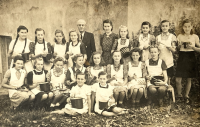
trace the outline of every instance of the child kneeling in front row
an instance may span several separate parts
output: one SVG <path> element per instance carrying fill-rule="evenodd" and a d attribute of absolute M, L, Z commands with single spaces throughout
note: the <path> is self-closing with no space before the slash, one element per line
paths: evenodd
<path fill-rule="evenodd" d="M 99 114 L 103 115 L 104 116 L 113 116 L 127 113 L 128 112 L 124 109 L 116 106 L 115 104 L 115 100 L 113 96 L 113 86 L 110 85 L 106 83 L 107 79 L 107 73 L 106 73 L 102 71 L 98 75 L 99 83 L 95 83 L 92 87 L 92 96 L 96 96 L 96 102 L 94 110 Z"/>
<path fill-rule="evenodd" d="M 83 103 L 82 107 L 84 108 L 78 109 L 79 108 L 74 108 L 71 103 L 66 104 L 65 108 L 64 108 L 61 110 L 59 110 L 51 112 L 51 113 L 66 114 L 72 115 L 75 116 L 81 114 L 87 113 L 87 111 L 90 116 L 91 112 L 91 101 L 90 97 L 91 93 L 91 90 L 89 86 L 83 83 L 86 81 L 85 74 L 81 72 L 79 72 L 76 76 L 77 85 L 73 87 L 72 88 L 70 92 L 70 98 L 68 98 L 68 102 L 70 102 L 70 99 L 78 98 L 82 98 L 83 99 Z"/>

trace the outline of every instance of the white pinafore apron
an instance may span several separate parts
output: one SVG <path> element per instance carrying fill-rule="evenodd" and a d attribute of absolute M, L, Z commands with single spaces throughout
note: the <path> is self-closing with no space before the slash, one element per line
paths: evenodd
<path fill-rule="evenodd" d="M 69 70 L 71 74 L 71 78 L 72 82 L 75 82 L 76 80 L 76 75 L 72 69 L 72 67 L 70 67 Z M 83 73 L 84 73 L 86 68 L 82 66 L 81 69 L 82 70 L 78 69 Z"/>
<path fill-rule="evenodd" d="M 144 46 L 148 47 L 150 42 L 150 35 L 149 33 L 147 38 L 143 38 L 143 34 L 140 34 L 139 38 L 140 48 L 144 49 L 143 48 Z M 143 56 L 142 60 L 145 61 L 150 58 L 149 49 L 145 49 L 147 50 L 143 50 L 143 51 L 142 58 Z"/>
<path fill-rule="evenodd" d="M 130 64 L 132 63 L 130 61 L 128 65 L 129 66 L 129 70 L 128 75 L 129 77 L 133 77 L 134 73 L 137 77 L 137 80 L 134 79 L 129 82 L 128 85 L 128 89 L 130 89 L 132 87 L 137 88 L 135 89 L 142 88 L 144 89 L 144 96 L 147 97 L 147 92 L 145 88 L 146 88 L 146 82 L 145 78 L 142 78 L 143 74 L 142 76 L 142 72 L 141 65 L 142 67 L 142 62 L 139 62 L 138 67 L 134 67 Z M 132 95 L 132 92 L 134 91 L 131 91 L 130 95 Z"/>
<path fill-rule="evenodd" d="M 96 76 L 98 79 L 98 76 L 99 72 L 104 71 L 104 68 L 102 67 L 98 70 L 94 70 L 94 67 L 91 66 L 91 74 L 92 76 Z"/>
<path fill-rule="evenodd" d="M 72 57 L 74 57 L 74 55 L 79 54 L 81 54 L 80 46 L 81 44 L 79 41 L 78 44 L 74 46 L 73 47 L 72 42 L 70 42 L 69 47 L 69 52 L 73 54 Z"/>
<path fill-rule="evenodd" d="M 122 38 L 118 39 L 118 44 L 117 48 L 118 52 L 121 48 L 126 47 L 130 46 L 129 45 L 129 39 L 126 39 L 126 41 L 124 45 L 121 45 L 121 39 Z"/>
<path fill-rule="evenodd" d="M 27 39 L 25 50 L 24 48 L 25 44 L 25 41 L 18 41 L 20 40 L 17 41 L 15 46 L 13 50 L 14 55 L 15 54 L 19 54 L 23 52 L 23 48 L 24 50 L 24 54 L 25 53 L 29 53 L 30 52 L 29 48 L 30 40 Z M 24 63 L 24 67 L 27 73 L 33 70 L 33 65 L 30 59 L 29 61 L 27 61 Z M 14 60 L 13 59 L 11 60 L 10 69 L 13 68 Z"/>
<path fill-rule="evenodd" d="M 162 64 L 162 60 L 160 58 L 158 61 L 158 65 L 149 65 L 149 60 L 145 61 L 146 67 L 147 65 L 147 70 L 150 76 L 162 76 L 163 74 L 161 64 Z"/>
<path fill-rule="evenodd" d="M 60 83 L 64 83 L 65 79 L 65 73 L 64 75 L 65 70 L 63 69 L 62 71 L 64 72 L 58 77 L 56 77 L 53 73 L 53 69 L 51 69 L 51 81 L 53 88 L 58 87 L 60 87 L 59 83 L 60 85 Z"/>
<path fill-rule="evenodd" d="M 57 53 L 58 56 L 64 58 L 65 59 L 66 48 L 66 44 L 62 45 L 64 44 L 56 44 L 55 42 L 54 49 L 54 53 Z"/>
<path fill-rule="evenodd" d="M 10 84 L 11 86 L 20 87 L 24 84 L 25 74 L 26 74 L 25 70 L 22 70 L 21 68 L 20 72 L 21 74 L 20 79 L 17 78 L 16 73 L 17 70 L 14 68 L 12 68 L 10 69 L 11 73 Z M 9 97 L 11 98 L 14 93 L 18 91 L 17 90 L 9 89 Z"/>
<path fill-rule="evenodd" d="M 167 47 L 171 47 L 172 46 L 171 42 L 172 43 L 171 41 L 173 36 L 173 34 L 170 34 L 167 40 L 163 40 L 161 39 L 161 35 L 158 35 L 158 42 L 160 42 L 159 47 L 160 51 L 159 58 L 161 59 L 166 63 L 167 67 L 168 68 L 172 67 L 174 65 L 172 52 L 168 49 L 167 50 L 166 45 Z"/>
<path fill-rule="evenodd" d="M 37 42 L 35 46 L 35 55 L 44 54 L 44 53 L 48 53 L 48 50 L 47 43 L 45 40 L 45 51 L 44 48 L 44 44 L 42 44 L 44 43 L 40 44 Z M 51 63 L 44 62 L 44 69 L 46 70 L 50 70 L 53 64 Z"/>
<path fill-rule="evenodd" d="M 45 74 L 43 70 L 42 75 L 36 75 L 34 71 L 33 72 L 33 84 L 36 84 L 40 82 L 45 82 Z M 38 85 L 38 86 L 31 90 L 36 96 L 40 91 L 41 93 L 40 85 Z"/>
<path fill-rule="evenodd" d="M 115 76 L 117 82 L 123 83 L 123 65 L 120 65 L 120 67 L 118 71 L 116 71 L 115 72 L 114 67 L 115 66 L 111 65 L 111 77 Z"/>

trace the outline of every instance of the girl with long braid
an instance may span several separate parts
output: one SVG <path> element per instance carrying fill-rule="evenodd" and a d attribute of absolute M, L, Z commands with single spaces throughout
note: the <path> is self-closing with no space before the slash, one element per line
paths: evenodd
<path fill-rule="evenodd" d="M 28 53 L 30 52 L 29 47 L 29 45 L 31 41 L 28 39 L 27 38 L 28 29 L 24 26 L 20 25 L 17 29 L 17 35 L 16 39 L 12 40 L 9 46 L 8 56 L 12 58 L 12 59 L 11 63 L 10 68 L 13 68 L 13 58 L 18 55 L 23 56 L 23 58 L 25 66 L 26 71 L 28 70 L 32 70 L 33 68 L 33 66 L 27 66 L 30 64 L 27 64 L 29 59 L 28 56 L 29 54 Z M 25 54 L 27 55 L 25 58 Z"/>
<path fill-rule="evenodd" d="M 50 62 L 52 50 L 51 45 L 50 43 L 45 41 L 44 39 L 45 31 L 43 29 L 39 28 L 38 27 L 35 31 L 35 43 L 31 43 L 30 46 L 30 53 L 32 58 L 42 57 L 44 60 L 44 69 L 46 70 L 50 70 L 50 69 L 52 65 Z"/>

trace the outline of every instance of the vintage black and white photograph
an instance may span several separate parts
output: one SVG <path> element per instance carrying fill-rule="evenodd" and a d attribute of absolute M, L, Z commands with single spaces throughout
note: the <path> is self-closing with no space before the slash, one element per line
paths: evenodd
<path fill-rule="evenodd" d="M 3 127 L 200 127 L 200 122 L 200 21 L 200 0 L 0 0 L 0 116 L 0 126 Z"/>

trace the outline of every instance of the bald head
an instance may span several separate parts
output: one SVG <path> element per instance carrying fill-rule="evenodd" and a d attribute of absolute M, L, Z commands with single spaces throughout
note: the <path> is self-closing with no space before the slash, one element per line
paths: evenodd
<path fill-rule="evenodd" d="M 81 33 L 85 31 L 86 21 L 83 19 L 79 19 L 77 22 L 77 26 L 79 30 Z"/>
<path fill-rule="evenodd" d="M 80 24 L 86 24 L 86 21 L 84 19 L 80 19 L 77 21 L 77 25 Z"/>

